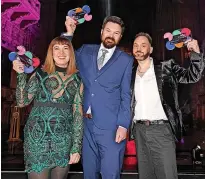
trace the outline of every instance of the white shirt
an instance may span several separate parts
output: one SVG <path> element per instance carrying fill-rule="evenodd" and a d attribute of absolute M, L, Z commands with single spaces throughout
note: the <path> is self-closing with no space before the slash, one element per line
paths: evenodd
<path fill-rule="evenodd" d="M 159 93 L 155 74 L 153 62 L 153 60 L 151 57 L 151 62 L 150 67 L 142 77 L 140 77 L 136 72 L 135 86 L 134 84 L 135 92 L 135 97 L 136 101 L 135 112 L 134 121 L 139 120 L 151 120 L 149 121 L 156 120 L 167 120 L 167 118 L 162 106 Z"/>
<path fill-rule="evenodd" d="M 106 49 L 108 52 L 107 54 L 106 52 L 105 58 L 103 62 L 103 66 L 102 67 L 105 65 L 112 56 L 116 48 L 116 46 L 112 47 L 114 48 L 109 49 L 105 48 L 103 44 L 101 42 L 100 50 L 99 48 L 98 56 L 96 60 L 99 59 L 102 55 L 102 49 Z"/>
<path fill-rule="evenodd" d="M 109 49 L 105 48 L 103 44 L 101 42 L 101 45 L 98 52 L 98 56 L 96 60 L 100 58 L 102 55 L 102 49 L 106 49 L 108 52 L 107 54 L 106 52 L 105 58 L 103 62 L 103 66 L 101 68 L 105 65 L 112 56 L 116 48 L 116 46 L 112 47 L 114 48 Z M 90 105 L 87 111 L 87 114 L 91 114 L 91 107 Z"/>

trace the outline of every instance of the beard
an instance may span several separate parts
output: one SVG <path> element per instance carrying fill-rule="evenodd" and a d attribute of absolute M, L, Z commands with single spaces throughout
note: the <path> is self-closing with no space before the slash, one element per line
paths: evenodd
<path fill-rule="evenodd" d="M 112 48 L 118 44 L 115 40 L 115 39 L 111 37 L 107 37 L 103 40 L 102 41 L 102 42 L 105 48 L 110 49 Z"/>
<path fill-rule="evenodd" d="M 136 60 L 139 61 L 143 61 L 149 57 L 150 55 L 150 54 L 148 51 L 145 55 L 143 52 L 137 51 L 137 52 L 133 54 Z"/>

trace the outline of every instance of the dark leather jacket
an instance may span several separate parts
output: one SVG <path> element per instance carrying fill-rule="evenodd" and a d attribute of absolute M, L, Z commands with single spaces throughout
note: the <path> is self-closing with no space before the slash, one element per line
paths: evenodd
<path fill-rule="evenodd" d="M 204 61 L 203 56 L 202 54 L 198 54 L 194 52 L 191 52 L 190 59 L 191 60 L 189 68 L 187 69 L 184 68 L 175 63 L 173 59 L 167 60 L 169 61 L 162 62 L 158 65 L 154 63 L 154 68 L 159 92 L 161 101 L 166 115 L 169 121 L 170 126 L 176 140 L 180 140 L 182 137 L 183 126 L 182 119 L 182 115 L 179 107 L 178 98 L 178 83 L 188 84 L 189 83 L 196 83 L 201 78 L 203 69 L 204 69 Z M 134 85 L 136 73 L 137 65 L 137 63 L 133 68 L 131 88 L 132 96 L 131 104 L 132 112 L 132 117 L 134 117 L 135 108 Z M 133 121 L 131 126 L 130 133 L 130 138 L 133 139 L 133 128 L 134 124 Z"/>

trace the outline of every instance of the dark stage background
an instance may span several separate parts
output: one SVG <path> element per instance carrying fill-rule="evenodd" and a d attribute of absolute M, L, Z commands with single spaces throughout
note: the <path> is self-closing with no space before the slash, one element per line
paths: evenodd
<path fill-rule="evenodd" d="M 192 30 L 192 36 L 198 40 L 202 50 L 202 45 L 205 44 L 205 0 L 105 0 L 28 0 L 27 9 L 31 8 L 30 13 L 37 17 L 37 13 L 40 19 L 34 20 L 35 19 L 28 20 L 25 14 L 25 9 L 22 9 L 22 13 L 14 13 L 15 9 L 19 5 L 2 0 L 2 27 L 1 76 L 2 81 L 1 92 L 1 100 L 2 104 L 1 109 L 1 132 L 2 138 L 1 142 L 2 158 L 2 169 L 7 170 L 23 170 L 23 129 L 30 110 L 30 106 L 22 109 L 18 109 L 20 116 L 20 123 L 19 138 L 17 142 L 7 141 L 11 132 L 10 127 L 12 123 L 12 116 L 15 109 L 15 97 L 16 75 L 11 69 L 11 64 L 7 57 L 8 53 L 13 50 L 16 45 L 20 43 L 25 46 L 39 57 L 43 64 L 49 42 L 55 37 L 65 31 L 64 23 L 67 12 L 72 8 L 81 7 L 86 4 L 90 6 L 93 17 L 92 21 L 84 23 L 78 26 L 73 39 L 73 44 L 76 49 L 85 43 L 100 43 L 100 33 L 103 20 L 107 15 L 114 15 L 119 16 L 124 20 L 126 28 L 122 39 L 119 45 L 122 50 L 131 53 L 133 40 L 136 33 L 143 31 L 148 33 L 152 36 L 154 51 L 152 55 L 157 61 L 164 61 L 170 58 L 174 58 L 179 64 L 185 67 L 189 66 L 189 55 L 185 48 L 177 49 L 170 51 L 166 50 L 165 45 L 165 41 L 163 38 L 164 33 L 171 32 L 176 29 L 186 27 Z M 196 144 L 200 144 L 205 149 L 205 75 L 197 84 L 189 85 L 179 85 L 179 99 L 186 131 L 184 139 L 184 143 L 177 143 L 177 156 L 178 166 L 187 166 L 190 171 L 192 167 L 191 150 Z M 128 143 L 124 168 L 123 171 L 136 171 L 136 160 L 134 148 L 132 143 Z M 78 171 L 82 170 L 81 164 L 75 166 L 70 170 Z M 19 24 L 20 17 L 24 18 L 25 15 L 25 22 Z M 23 1 L 15 0 L 23 6 Z"/>

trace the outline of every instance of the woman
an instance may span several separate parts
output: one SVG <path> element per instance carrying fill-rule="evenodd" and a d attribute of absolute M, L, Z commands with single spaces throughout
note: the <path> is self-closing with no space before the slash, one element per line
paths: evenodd
<path fill-rule="evenodd" d="M 26 81 L 27 75 L 23 71 L 24 65 L 18 60 L 13 61 L 13 69 L 18 73 L 17 78 L 16 98 L 18 106 L 21 107 L 28 105 L 34 100 L 34 104 L 24 129 L 24 155 L 26 171 L 28 172 L 29 179 L 48 179 L 50 174 L 52 179 L 62 179 L 67 177 L 67 173 L 69 168 L 69 164 L 73 164 L 79 162 L 81 149 L 83 128 L 82 100 L 83 86 L 77 72 L 75 61 L 74 52 L 71 42 L 62 37 L 58 37 L 53 39 L 49 46 L 45 63 L 43 69 L 37 69 L 35 73 L 30 78 L 28 82 Z"/>

